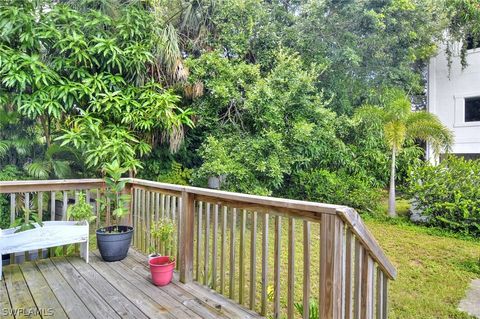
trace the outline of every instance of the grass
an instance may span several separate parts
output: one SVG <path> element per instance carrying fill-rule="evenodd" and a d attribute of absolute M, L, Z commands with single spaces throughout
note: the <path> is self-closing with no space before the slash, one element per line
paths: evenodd
<path fill-rule="evenodd" d="M 396 224 L 371 219 L 366 221 L 368 227 L 397 269 L 398 273 L 398 280 L 391 282 L 389 293 L 390 318 L 471 318 L 457 310 L 458 303 L 462 299 L 471 280 L 480 277 L 480 242 L 468 239 L 452 238 L 447 232 L 446 236 L 432 234 L 428 228 L 400 223 Z"/>
<path fill-rule="evenodd" d="M 470 316 L 457 310 L 458 303 L 464 296 L 471 280 L 475 278 L 480 278 L 480 240 L 439 229 L 415 225 L 408 221 L 409 202 L 404 199 L 397 199 L 397 207 L 398 219 L 376 218 L 364 216 L 367 226 L 397 269 L 399 278 L 391 283 L 389 290 L 389 298 L 390 318 L 471 318 Z M 382 204 L 383 211 L 386 215 L 387 207 L 387 202 Z"/>

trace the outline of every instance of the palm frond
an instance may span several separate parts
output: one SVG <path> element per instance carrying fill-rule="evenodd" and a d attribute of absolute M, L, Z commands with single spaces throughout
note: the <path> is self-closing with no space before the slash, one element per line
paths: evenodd
<path fill-rule="evenodd" d="M 71 176 L 71 171 L 70 162 L 68 161 L 55 160 L 51 162 L 52 168 L 53 166 L 53 171 L 56 177 L 61 178 L 66 178 Z"/>
<path fill-rule="evenodd" d="M 8 143 L 4 141 L 0 141 L 0 158 L 3 158 L 6 154 L 9 148 L 9 147 Z"/>
<path fill-rule="evenodd" d="M 360 107 L 356 110 L 353 119 L 359 121 L 384 121 L 387 115 L 385 110 L 384 109 L 377 106 L 371 105 L 365 105 Z"/>
<path fill-rule="evenodd" d="M 435 152 L 438 153 L 442 147 L 448 150 L 452 145 L 454 138 L 453 133 L 448 128 L 443 125 L 436 115 L 422 111 L 418 111 L 410 114 L 406 121 L 407 131 L 407 138 L 412 139 L 419 139 L 431 144 Z"/>
<path fill-rule="evenodd" d="M 50 175 L 51 169 L 50 164 L 46 161 L 37 161 L 30 163 L 25 163 L 24 168 L 27 172 L 27 174 L 35 178 L 40 179 L 48 179 Z"/>

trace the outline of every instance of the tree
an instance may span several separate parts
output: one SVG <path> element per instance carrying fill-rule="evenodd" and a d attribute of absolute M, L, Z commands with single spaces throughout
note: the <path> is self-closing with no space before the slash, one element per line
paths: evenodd
<path fill-rule="evenodd" d="M 0 36 L 0 109 L 18 113 L 32 122 L 35 128 L 43 133 L 43 149 L 44 159 L 37 158 L 25 166 L 34 177 L 48 177 L 53 172 L 63 175 L 69 171 L 66 158 L 58 158 L 58 142 L 63 146 L 70 146 L 84 154 L 86 166 L 94 170 L 99 168 L 106 162 L 117 160 L 132 171 L 142 166 L 139 158 L 150 152 L 159 142 L 167 141 L 172 151 L 177 149 L 183 138 L 183 125 L 192 126 L 190 110 L 180 108 L 180 96 L 168 87 L 171 83 L 180 79 L 181 61 L 177 61 L 180 55 L 174 29 L 158 17 L 154 8 L 136 1 L 126 1 L 106 0 L 102 1 L 72 0 L 59 3 L 47 0 L 33 1 L 10 0 L 0 3 L 0 25 L 2 29 Z M 6 153 L 7 143 L 0 142 L 0 155 Z"/>
<path fill-rule="evenodd" d="M 395 194 L 396 157 L 406 143 L 410 142 L 417 139 L 430 143 L 434 149 L 437 155 L 442 147 L 448 149 L 453 140 L 453 135 L 440 121 L 436 115 L 423 111 L 413 112 L 411 103 L 408 99 L 403 91 L 396 89 L 390 89 L 385 93 L 383 107 L 373 106 L 363 106 L 356 111 L 356 116 L 362 120 L 376 120 L 382 124 L 383 132 L 383 136 L 391 152 L 391 163 L 388 212 L 389 216 L 396 217 Z"/>

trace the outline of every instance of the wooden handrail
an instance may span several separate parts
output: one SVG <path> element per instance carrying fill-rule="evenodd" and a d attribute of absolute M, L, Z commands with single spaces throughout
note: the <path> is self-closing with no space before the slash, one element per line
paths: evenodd
<path fill-rule="evenodd" d="M 104 185 L 103 179 L 59 179 L 57 180 L 35 180 L 13 181 L 4 181 L 0 182 L 0 193 L 36 192 L 47 191 L 79 190 L 84 189 L 102 188 Z"/>
<path fill-rule="evenodd" d="M 195 199 L 200 200 L 204 200 L 212 203 L 232 205 L 238 208 L 241 208 L 258 211 L 275 212 L 289 216 L 294 217 L 319 221 L 322 214 L 330 214 L 340 216 L 365 246 L 375 260 L 385 272 L 390 279 L 396 279 L 396 269 L 390 262 L 373 236 L 368 230 L 358 213 L 352 208 L 345 206 L 289 199 L 262 196 L 222 191 L 188 186 L 184 186 L 151 181 L 140 179 L 131 179 L 131 183 L 137 186 L 143 186 L 148 188 L 165 190 L 174 194 L 180 194 L 184 192 L 195 195 Z"/>
<path fill-rule="evenodd" d="M 135 230 L 133 245 L 145 252 L 153 245 L 158 245 L 150 233 L 150 225 L 163 216 L 172 219 L 178 227 L 178 235 L 175 239 L 175 250 L 163 253 L 176 254 L 181 281 L 186 282 L 196 280 L 208 285 L 210 268 L 213 276 L 211 287 L 228 296 L 244 304 L 248 303 L 251 309 L 255 309 L 256 287 L 251 285 L 249 291 L 245 290 L 245 276 L 249 275 L 250 281 L 257 282 L 255 269 L 256 265 L 257 218 L 262 222 L 261 250 L 263 256 L 268 253 L 269 217 L 275 220 L 275 227 L 270 228 L 274 233 L 274 265 L 269 265 L 266 258 L 262 259 L 261 315 L 267 315 L 267 271 L 274 271 L 274 316 L 281 312 L 280 293 L 281 260 L 282 238 L 288 242 L 288 277 L 287 312 L 290 317 L 294 315 L 295 288 L 295 237 L 295 219 L 303 221 L 303 272 L 307 278 L 303 279 L 303 297 L 310 300 L 311 234 L 311 224 L 321 225 L 315 231 L 319 231 L 320 252 L 319 269 L 320 288 L 318 297 L 322 318 L 371 318 L 376 311 L 380 318 L 387 318 L 387 281 L 396 278 L 396 270 L 362 220 L 359 214 L 351 207 L 314 202 L 245 194 L 163 183 L 129 177 L 126 189 L 132 196 L 129 219 Z M 61 216 L 65 218 L 69 192 L 74 191 L 76 199 L 80 191 L 85 192 L 88 200 L 94 191 L 96 199 L 101 197 L 105 182 L 101 179 L 69 179 L 65 180 L 15 181 L 0 182 L 0 194 L 10 193 L 11 211 L 11 221 L 15 216 L 20 198 L 25 205 L 30 205 L 31 193 L 38 193 L 36 199 L 41 217 L 44 192 L 50 197 L 51 212 L 55 213 L 56 199 L 55 192 L 60 191 L 63 197 L 61 203 Z M 251 256 L 249 274 L 244 272 L 247 255 Z M 253 242 L 248 250 L 245 245 L 247 230 Z M 282 221 L 287 221 L 288 233 L 282 234 Z M 108 223 L 111 219 L 108 209 L 104 220 Z M 217 274 L 217 257 L 222 262 Z M 227 278 L 224 271 L 227 264 L 230 270 Z M 96 214 L 101 213 L 98 200 Z M 238 241 L 241 249 L 235 252 Z M 235 272 L 238 265 L 238 283 Z M 23 197 L 18 197 L 16 193 L 24 193 Z M 308 318 L 308 309 L 304 314 L 304 318 Z M 224 250 L 230 250 L 228 258 Z M 221 280 L 217 286 L 217 275 Z M 220 245 L 220 254 L 216 254 Z"/>
<path fill-rule="evenodd" d="M 157 182 L 134 178 L 129 178 L 130 183 L 135 186 L 142 186 L 146 188 L 159 189 L 179 196 L 183 193 L 194 194 L 196 200 L 204 200 L 212 203 L 233 205 L 239 208 L 260 211 L 275 212 L 293 217 L 320 221 L 322 214 L 335 214 L 340 216 L 352 229 L 355 234 L 365 246 L 375 260 L 385 272 L 390 279 L 396 279 L 396 271 L 373 236 L 368 230 L 357 212 L 350 207 L 314 202 L 254 195 L 230 192 L 187 186 Z M 100 179 L 62 179 L 60 180 L 42 180 L 8 181 L 0 182 L 0 193 L 6 193 L 48 191 L 75 190 L 104 187 L 104 181 Z"/>

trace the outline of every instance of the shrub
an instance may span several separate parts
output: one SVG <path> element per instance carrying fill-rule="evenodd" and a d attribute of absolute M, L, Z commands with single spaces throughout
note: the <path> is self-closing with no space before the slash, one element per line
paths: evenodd
<path fill-rule="evenodd" d="M 480 236 L 480 161 L 466 160 L 462 158 L 450 156 L 437 166 L 432 166 L 428 164 L 416 167 L 411 173 L 409 179 L 407 192 L 415 199 L 417 207 L 423 211 L 423 214 L 429 217 L 428 223 L 432 225 L 438 226 L 473 236 Z"/>
<path fill-rule="evenodd" d="M 293 178 L 293 184 L 290 193 L 296 197 L 296 198 L 329 203 L 350 206 L 359 210 L 372 212 L 377 210 L 381 201 L 382 193 L 379 189 L 373 187 L 366 181 L 367 179 L 360 176 L 349 174 L 341 170 L 334 172 L 322 169 L 316 169 L 318 170 L 302 171 Z"/>

